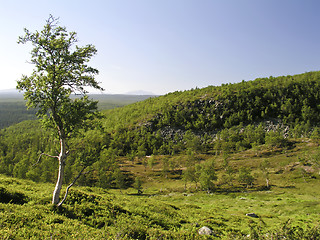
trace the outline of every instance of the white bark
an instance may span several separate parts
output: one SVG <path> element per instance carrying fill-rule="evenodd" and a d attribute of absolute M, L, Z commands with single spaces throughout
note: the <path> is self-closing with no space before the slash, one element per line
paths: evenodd
<path fill-rule="evenodd" d="M 56 205 L 59 207 L 63 204 L 67 197 L 69 190 L 74 184 L 81 175 L 84 170 L 85 170 L 86 166 L 82 168 L 82 169 L 77 176 L 73 181 L 66 189 L 66 191 L 64 197 L 61 201 L 61 202 Z"/>
<path fill-rule="evenodd" d="M 65 159 L 67 155 L 66 150 L 67 152 L 66 145 L 66 141 L 64 138 L 60 138 L 60 153 L 58 158 L 59 162 L 59 167 L 58 176 L 55 188 L 53 194 L 52 203 L 53 205 L 57 205 L 59 202 L 59 198 L 62 187 L 64 175 L 65 161 Z"/>

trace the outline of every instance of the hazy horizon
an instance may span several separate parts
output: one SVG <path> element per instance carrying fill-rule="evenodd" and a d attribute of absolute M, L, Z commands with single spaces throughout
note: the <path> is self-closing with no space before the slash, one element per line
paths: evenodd
<path fill-rule="evenodd" d="M 124 93 L 106 93 L 101 91 L 99 92 L 90 92 L 87 94 L 92 95 L 97 95 L 101 94 L 110 95 L 152 95 L 156 96 L 159 94 L 154 94 L 154 93 L 142 90 L 135 90 L 137 91 L 132 91 Z M 0 94 L 4 93 L 5 94 L 20 94 L 22 95 L 24 93 L 18 92 L 20 91 L 14 88 L 10 88 L 12 89 L 0 89 Z"/>

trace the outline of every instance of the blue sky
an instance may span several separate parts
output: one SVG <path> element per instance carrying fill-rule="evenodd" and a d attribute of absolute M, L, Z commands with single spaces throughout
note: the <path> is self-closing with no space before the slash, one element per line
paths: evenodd
<path fill-rule="evenodd" d="M 50 13 L 60 18 L 60 25 L 66 26 L 68 31 L 77 31 L 80 45 L 94 44 L 99 52 L 90 63 L 101 72 L 96 78 L 106 90 L 105 93 L 126 93 L 131 91 L 142 90 L 159 94 L 225 83 L 231 83 L 263 77 L 289 75 L 319 70 L 320 56 L 320 1 L 316 0 L 148 0 L 92 0 L 88 1 L 76 0 L 27 0 L 0 0 L 0 27 L 1 31 L 0 46 L 0 89 L 15 88 L 16 82 L 23 74 L 31 74 L 33 65 L 29 64 L 31 46 L 16 44 L 19 35 L 23 35 L 24 26 L 31 31 L 41 30 Z"/>

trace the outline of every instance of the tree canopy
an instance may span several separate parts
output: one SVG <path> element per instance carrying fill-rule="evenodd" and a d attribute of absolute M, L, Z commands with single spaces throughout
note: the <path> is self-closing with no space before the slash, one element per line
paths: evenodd
<path fill-rule="evenodd" d="M 97 102 L 89 99 L 87 95 L 86 87 L 91 87 L 96 89 L 103 90 L 95 79 L 95 75 L 98 74 L 98 70 L 88 65 L 89 60 L 97 53 L 96 48 L 91 44 L 81 47 L 75 45 L 78 41 L 76 32 L 67 32 L 66 28 L 58 25 L 58 19 L 50 15 L 42 31 L 31 32 L 27 29 L 24 29 L 25 35 L 19 37 L 18 43 L 24 44 L 29 42 L 33 45 L 33 49 L 31 53 L 31 63 L 35 65 L 33 72 L 30 76 L 23 76 L 17 83 L 17 89 L 24 91 L 24 96 L 27 101 L 27 107 L 37 108 L 37 115 L 42 121 L 45 127 L 54 129 L 60 141 L 60 151 L 59 155 L 55 155 L 43 154 L 59 160 L 59 170 L 57 184 L 53 196 L 53 204 L 58 204 L 60 192 L 62 185 L 64 173 L 65 160 L 70 152 L 69 146 L 67 140 L 86 126 L 89 120 L 93 120 L 97 112 Z M 75 99 L 71 98 L 71 94 L 77 94 L 81 97 Z"/>
<path fill-rule="evenodd" d="M 68 136 L 76 129 L 83 125 L 83 121 L 91 117 L 91 111 L 96 111 L 96 102 L 89 100 L 86 95 L 87 91 L 85 87 L 91 87 L 96 89 L 103 90 L 95 80 L 94 76 L 99 73 L 98 70 L 87 65 L 89 61 L 97 52 L 96 48 L 90 44 L 83 47 L 74 46 L 78 41 L 76 32 L 67 32 L 65 27 L 58 26 L 58 19 L 50 16 L 41 32 L 36 31 L 32 34 L 29 30 L 24 29 L 25 35 L 19 37 L 18 43 L 24 44 L 30 42 L 34 47 L 31 53 L 31 63 L 36 66 L 31 76 L 23 76 L 17 83 L 17 89 L 24 91 L 24 96 L 27 101 L 27 107 L 38 108 L 37 116 L 42 118 L 46 124 L 59 130 L 64 129 L 66 136 Z M 69 97 L 72 94 L 80 94 L 81 98 L 73 100 Z"/>

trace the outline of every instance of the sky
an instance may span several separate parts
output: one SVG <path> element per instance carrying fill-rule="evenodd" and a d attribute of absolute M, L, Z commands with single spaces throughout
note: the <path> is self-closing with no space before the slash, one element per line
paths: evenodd
<path fill-rule="evenodd" d="M 29 76 L 35 66 L 27 62 L 30 58 L 31 45 L 17 44 L 18 37 L 24 35 L 24 28 L 41 31 L 50 14 L 59 18 L 60 25 L 66 27 L 68 31 L 76 31 L 79 39 L 78 46 L 94 44 L 98 51 L 97 55 L 90 61 L 90 65 L 98 69 L 100 73 L 96 78 L 107 94 L 121 94 L 141 90 L 159 95 L 173 92 L 206 87 L 210 85 L 218 86 L 224 83 L 233 83 L 252 80 L 261 77 L 290 75 L 319 70 L 320 58 L 320 1 L 316 0 L 89 0 L 27 0 L 0 0 L 0 90 L 15 88 L 16 82 L 24 74 Z"/>

